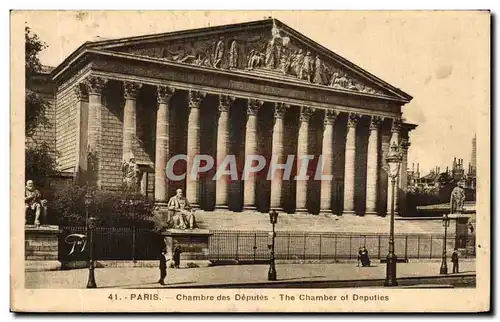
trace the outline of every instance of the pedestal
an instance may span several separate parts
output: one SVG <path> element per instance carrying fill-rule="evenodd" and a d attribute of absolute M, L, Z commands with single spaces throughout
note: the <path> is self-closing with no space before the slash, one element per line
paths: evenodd
<path fill-rule="evenodd" d="M 25 255 L 26 269 L 33 270 L 52 270 L 61 268 L 61 264 L 58 258 L 58 239 L 61 232 L 58 226 L 41 226 L 37 227 L 33 225 L 25 225 Z"/>
<path fill-rule="evenodd" d="M 173 252 L 176 246 L 180 246 L 182 251 L 181 256 L 181 261 L 192 260 L 208 260 L 209 254 L 209 239 L 212 234 L 209 230 L 199 229 L 188 230 L 170 229 L 162 233 L 166 246 L 168 256 L 172 259 Z"/>

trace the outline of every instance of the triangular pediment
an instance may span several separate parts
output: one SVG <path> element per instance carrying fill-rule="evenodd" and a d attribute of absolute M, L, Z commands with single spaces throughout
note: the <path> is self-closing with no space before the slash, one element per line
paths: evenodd
<path fill-rule="evenodd" d="M 191 64 L 208 68 L 231 70 L 254 74 L 264 77 L 278 78 L 306 83 L 338 90 L 382 96 L 405 101 L 411 100 L 411 96 L 388 84 L 318 44 L 278 21 L 272 19 L 251 23 L 209 28 L 141 37 L 127 38 L 96 43 L 92 48 L 116 51 L 139 56 L 145 56 L 178 63 Z"/>

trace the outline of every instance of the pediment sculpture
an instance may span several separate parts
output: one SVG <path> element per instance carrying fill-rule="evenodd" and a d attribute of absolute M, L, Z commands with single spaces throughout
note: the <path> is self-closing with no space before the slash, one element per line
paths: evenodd
<path fill-rule="evenodd" d="M 216 37 L 208 36 L 202 38 L 177 40 L 147 48 L 130 48 L 125 50 L 133 54 L 154 57 L 174 62 L 190 64 L 211 68 L 240 70 L 249 72 L 258 71 L 266 72 L 271 76 L 288 78 L 338 89 L 373 94 L 384 95 L 384 92 L 366 83 L 331 58 L 318 53 L 313 48 L 309 48 L 287 35 L 275 25 L 270 32 L 261 30 L 257 31 L 239 32 Z"/>

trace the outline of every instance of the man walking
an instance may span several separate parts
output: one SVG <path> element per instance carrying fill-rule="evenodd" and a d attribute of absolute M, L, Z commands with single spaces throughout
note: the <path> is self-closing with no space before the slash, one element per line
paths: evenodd
<path fill-rule="evenodd" d="M 164 246 L 161 251 L 160 256 L 160 261 L 159 265 L 160 273 L 160 278 L 158 282 L 161 285 L 165 285 L 165 279 L 167 276 L 167 263 L 170 259 L 168 257 L 167 253 L 166 246 Z"/>
<path fill-rule="evenodd" d="M 458 257 L 457 248 L 455 248 L 452 254 L 451 259 L 453 265 L 452 269 L 452 273 L 459 273 L 459 262 Z"/>

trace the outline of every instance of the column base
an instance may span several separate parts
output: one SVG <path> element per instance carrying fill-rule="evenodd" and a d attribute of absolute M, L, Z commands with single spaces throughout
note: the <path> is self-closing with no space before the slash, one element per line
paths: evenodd
<path fill-rule="evenodd" d="M 353 210 L 344 210 L 342 214 L 345 215 L 356 215 L 356 212 Z"/>
<path fill-rule="evenodd" d="M 376 211 L 366 211 L 365 214 L 365 216 L 374 216 L 378 215 Z"/>
<path fill-rule="evenodd" d="M 320 209 L 319 214 L 328 214 L 333 215 L 333 213 L 332 209 Z"/>
<path fill-rule="evenodd" d="M 297 208 L 295 211 L 296 214 L 307 214 L 308 212 L 309 211 L 305 208 Z"/>
<path fill-rule="evenodd" d="M 230 208 L 226 205 L 216 205 L 215 208 L 215 210 L 227 210 Z"/>
<path fill-rule="evenodd" d="M 250 205 L 244 205 L 243 210 L 243 212 L 257 212 L 257 210 L 256 206 Z"/>

